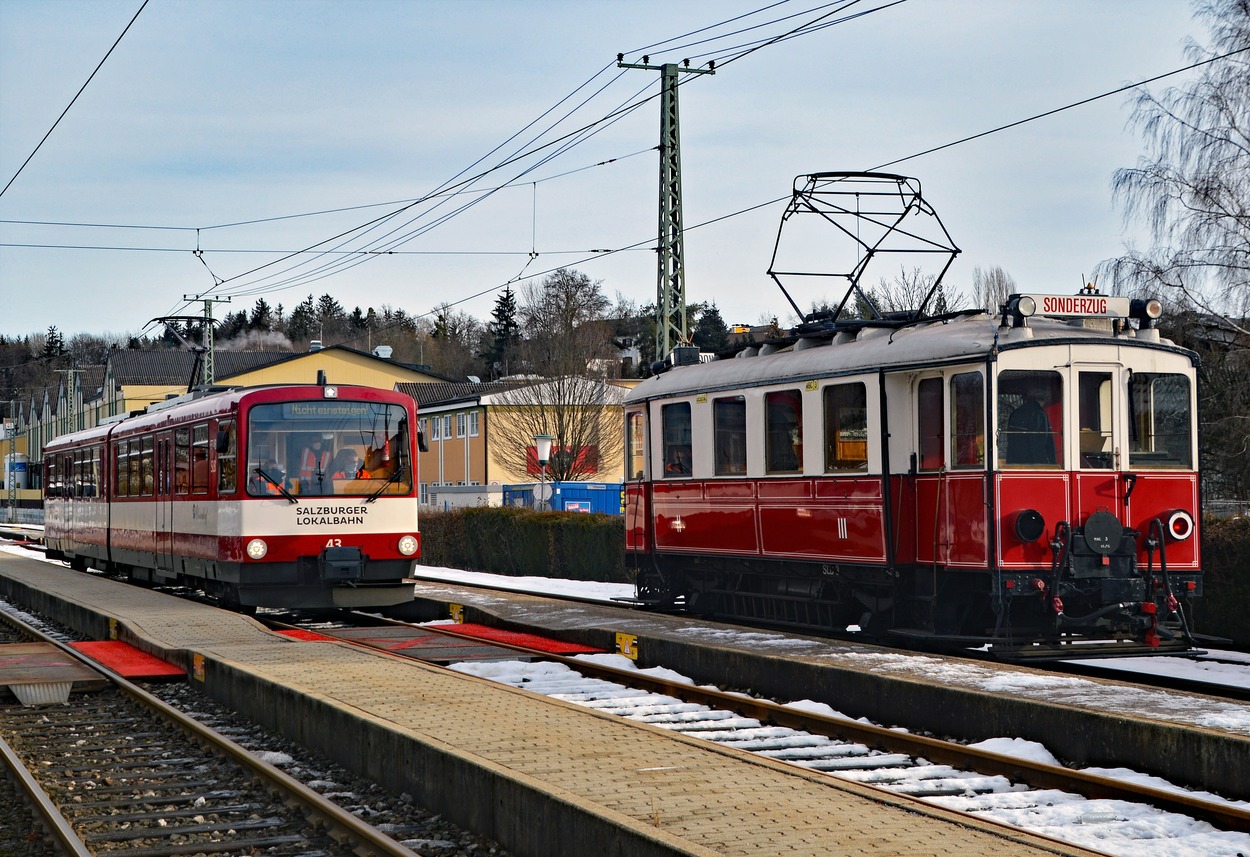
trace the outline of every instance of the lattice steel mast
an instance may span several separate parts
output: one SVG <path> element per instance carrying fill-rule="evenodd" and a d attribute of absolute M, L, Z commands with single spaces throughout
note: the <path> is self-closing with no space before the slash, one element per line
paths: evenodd
<path fill-rule="evenodd" d="M 690 339 L 686 310 L 681 197 L 680 142 L 678 104 L 679 73 L 714 74 L 714 64 L 705 69 L 690 68 L 688 59 L 680 66 L 674 63 L 650 65 L 648 56 L 643 56 L 641 64 L 624 63 L 622 54 L 618 54 L 618 68 L 657 70 L 661 72 L 661 95 L 659 204 L 656 359 L 665 359 L 677 345 L 688 344 Z"/>

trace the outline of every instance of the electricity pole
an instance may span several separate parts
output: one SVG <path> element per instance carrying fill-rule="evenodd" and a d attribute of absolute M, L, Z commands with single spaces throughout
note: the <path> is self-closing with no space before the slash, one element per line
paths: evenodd
<path fill-rule="evenodd" d="M 690 337 L 686 312 L 681 195 L 680 144 L 678 105 L 679 74 L 715 74 L 712 62 L 707 69 L 690 68 L 688 59 L 680 67 L 674 63 L 650 65 L 648 56 L 644 56 L 641 64 L 623 63 L 623 54 L 618 54 L 618 68 L 657 70 L 661 72 L 661 110 L 660 133 L 659 218 L 656 355 L 659 360 L 665 360 L 676 346 L 690 343 Z"/>
<path fill-rule="evenodd" d="M 230 303 L 230 297 L 220 298 L 184 294 L 183 299 L 190 301 L 202 300 L 204 307 L 204 341 L 205 351 L 203 369 L 203 382 L 207 387 L 215 383 L 214 349 L 213 334 L 213 321 L 212 304 L 217 303 Z"/>

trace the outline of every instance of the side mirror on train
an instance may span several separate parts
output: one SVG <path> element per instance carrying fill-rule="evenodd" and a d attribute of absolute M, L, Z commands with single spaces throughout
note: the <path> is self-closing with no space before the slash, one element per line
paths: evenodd
<path fill-rule="evenodd" d="M 223 454 L 228 452 L 230 448 L 230 432 L 223 430 L 218 430 L 215 442 L 217 454 Z"/>
<path fill-rule="evenodd" d="M 429 450 L 424 432 L 418 429 L 417 434 L 417 444 L 419 452 L 428 452 Z"/>

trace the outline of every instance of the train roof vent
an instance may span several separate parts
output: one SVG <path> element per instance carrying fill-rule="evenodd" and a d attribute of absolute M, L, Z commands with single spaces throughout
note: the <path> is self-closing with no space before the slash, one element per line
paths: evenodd
<path fill-rule="evenodd" d="M 754 357 L 759 354 L 759 346 L 750 346 L 739 351 L 735 356 L 737 358 L 745 358 Z"/>
<path fill-rule="evenodd" d="M 796 351 L 806 350 L 830 344 L 831 340 L 826 337 L 801 337 L 794 345 L 793 350 Z"/>

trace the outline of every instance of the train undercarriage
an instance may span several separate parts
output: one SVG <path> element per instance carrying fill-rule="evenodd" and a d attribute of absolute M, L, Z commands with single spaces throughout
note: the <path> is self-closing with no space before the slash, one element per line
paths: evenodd
<path fill-rule="evenodd" d="M 1081 528 L 1057 527 L 1052 546 L 1054 560 L 1049 570 L 957 569 L 934 565 L 873 566 L 673 554 L 638 554 L 634 558 L 638 601 L 656 610 L 678 610 L 708 618 L 840 635 L 851 632 L 860 638 L 919 649 L 950 650 L 986 647 L 991 654 L 1007 661 L 1071 656 L 1078 645 L 1082 657 L 1175 654 L 1192 651 L 1196 642 L 1188 620 L 1191 599 L 1201 596 L 1201 574 L 1169 572 L 1161 533 L 1147 533 L 1148 563 L 1137 563 L 1138 533 L 1093 516 Z"/>

